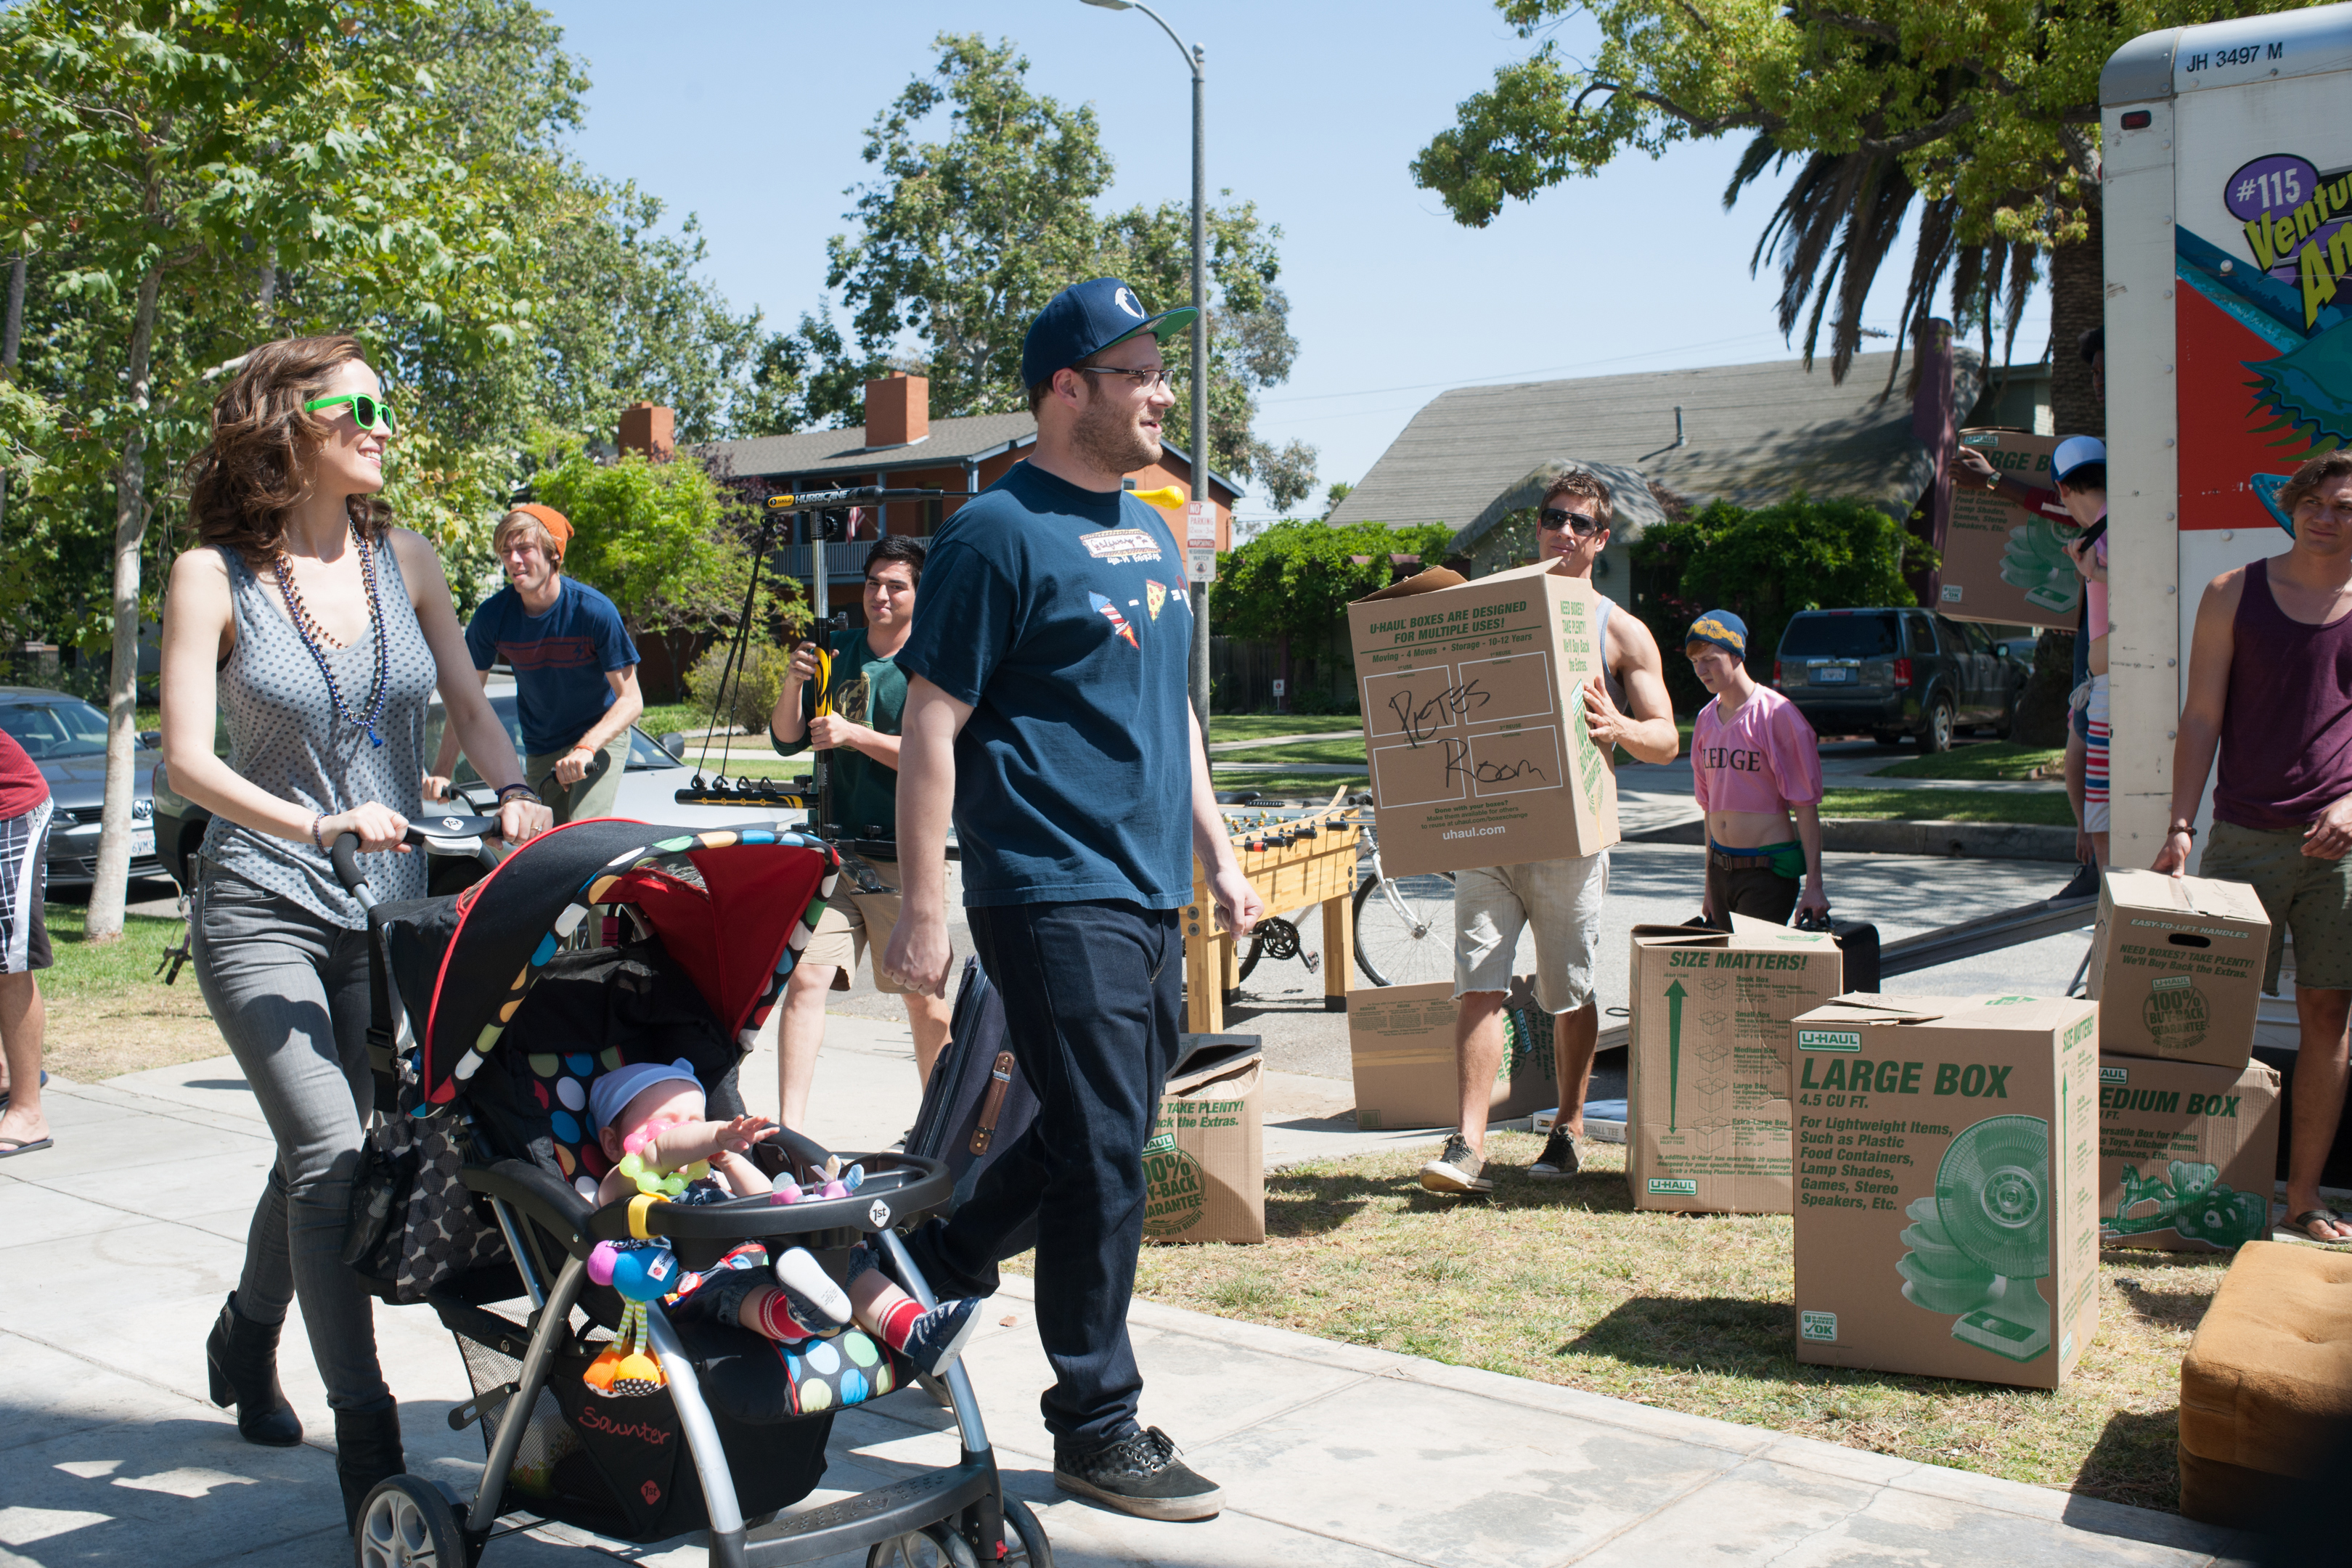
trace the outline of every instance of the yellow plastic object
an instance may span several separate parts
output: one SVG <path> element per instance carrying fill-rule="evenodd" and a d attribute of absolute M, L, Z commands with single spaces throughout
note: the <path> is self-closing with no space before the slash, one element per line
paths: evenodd
<path fill-rule="evenodd" d="M 830 652 L 821 647 L 816 652 L 816 668 L 817 693 L 814 709 L 815 716 L 830 716 L 832 712 L 832 700 L 830 670 L 833 660 Z"/>
<path fill-rule="evenodd" d="M 1137 490 L 1130 493 L 1147 504 L 1161 508 L 1179 508 L 1186 504 L 1188 498 L 1186 492 L 1179 487 L 1170 486 L 1149 490 Z"/>

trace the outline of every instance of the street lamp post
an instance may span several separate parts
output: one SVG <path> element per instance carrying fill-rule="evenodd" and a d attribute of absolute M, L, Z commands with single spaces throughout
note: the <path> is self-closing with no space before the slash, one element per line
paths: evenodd
<path fill-rule="evenodd" d="M 1112 10 L 1139 9 L 1161 26 L 1183 55 L 1192 76 L 1192 304 L 1195 313 L 1192 328 L 1192 501 L 1213 503 L 1210 476 L 1208 405 L 1209 395 L 1208 318 L 1206 314 L 1205 154 L 1204 110 L 1205 52 L 1202 45 L 1187 45 L 1163 17 L 1139 0 L 1084 0 L 1087 4 Z M 1190 584 L 1193 641 L 1191 652 L 1190 694 L 1205 742 L 1210 724 L 1210 628 L 1207 583 Z M 1189 538 L 1181 542 L 1189 551 Z"/>

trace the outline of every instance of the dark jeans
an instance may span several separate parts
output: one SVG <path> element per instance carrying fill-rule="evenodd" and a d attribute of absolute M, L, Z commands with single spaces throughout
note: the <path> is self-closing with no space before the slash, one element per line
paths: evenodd
<path fill-rule="evenodd" d="M 1004 1245 L 1035 1217 L 1034 1307 L 1040 1340 L 1057 1381 L 1041 1398 L 1042 1414 L 1060 1453 L 1081 1453 L 1133 1432 L 1141 1383 L 1126 1323 L 1143 1231 L 1146 1191 L 1142 1155 L 1177 1049 L 1182 967 L 1179 914 L 1120 900 L 972 908 L 969 912 L 976 954 L 1003 999 L 1008 1043 L 1039 1102 L 1038 1119 L 992 1163 L 952 1220 L 923 1226 L 908 1243 L 920 1267 L 941 1297 L 993 1291 Z"/>
<path fill-rule="evenodd" d="M 1728 869 L 1714 864 L 1711 854 L 1706 878 L 1721 929 L 1729 929 L 1728 915 L 1736 913 L 1785 926 L 1795 910 L 1802 884 L 1765 867 Z"/>

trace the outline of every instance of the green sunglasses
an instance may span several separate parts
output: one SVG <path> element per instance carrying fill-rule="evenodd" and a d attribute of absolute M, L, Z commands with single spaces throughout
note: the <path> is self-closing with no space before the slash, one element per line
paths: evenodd
<path fill-rule="evenodd" d="M 356 426 L 361 431 L 391 434 L 394 427 L 394 416 L 388 405 L 373 395 L 358 394 L 325 397 L 310 401 L 303 405 L 306 411 L 315 411 L 347 404 L 351 405 Z"/>

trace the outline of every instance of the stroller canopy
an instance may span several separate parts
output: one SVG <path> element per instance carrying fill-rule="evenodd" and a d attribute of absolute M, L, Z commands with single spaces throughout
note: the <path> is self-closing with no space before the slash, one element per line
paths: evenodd
<path fill-rule="evenodd" d="M 769 825 L 702 832 L 613 819 L 593 819 L 560 827 L 522 846 L 480 882 L 450 898 L 383 904 L 375 913 L 385 956 L 419 1045 L 418 1075 L 427 1100 L 446 1105 L 497 1045 L 534 982 L 594 904 L 632 904 L 699 990 L 714 1016 L 744 1049 L 774 1005 L 834 888 L 839 858 L 829 844 L 806 834 Z"/>

